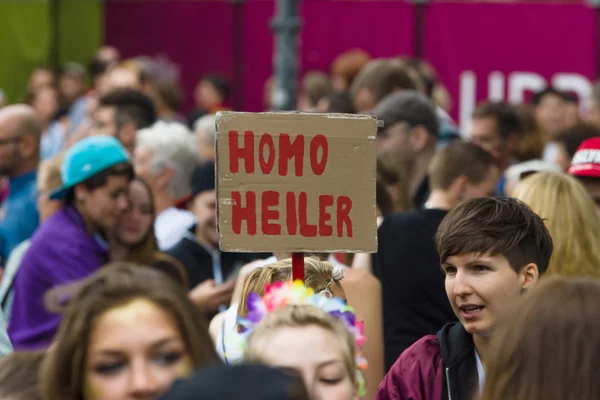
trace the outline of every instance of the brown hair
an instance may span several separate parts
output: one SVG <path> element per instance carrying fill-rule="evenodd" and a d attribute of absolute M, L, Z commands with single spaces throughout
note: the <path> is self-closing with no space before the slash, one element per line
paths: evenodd
<path fill-rule="evenodd" d="M 243 284 L 242 295 L 238 308 L 238 315 L 244 317 L 248 312 L 247 308 L 246 297 L 251 293 L 256 293 L 263 297 L 267 285 L 277 282 L 284 282 L 292 280 L 292 263 L 291 259 L 284 259 L 267 266 L 253 270 L 245 279 Z M 305 257 L 304 261 L 305 267 L 305 286 L 311 288 L 317 293 L 325 290 L 332 277 L 333 266 L 328 261 L 323 261 L 316 257 Z"/>
<path fill-rule="evenodd" d="M 0 398 L 4 399 L 19 400 L 41 400 L 42 396 L 39 387 L 39 371 L 45 356 L 45 352 L 15 352 L 0 359 Z"/>
<path fill-rule="evenodd" d="M 332 91 L 331 83 L 327 74 L 319 71 L 309 71 L 304 76 L 302 82 L 302 91 L 307 98 L 311 106 L 316 106 L 319 101 L 329 95 Z"/>
<path fill-rule="evenodd" d="M 404 167 L 392 162 L 388 162 L 387 156 L 381 156 L 377 158 L 377 163 L 376 167 L 377 171 L 377 201 L 381 211 L 386 214 L 380 204 L 386 204 L 387 200 L 384 193 L 380 192 L 383 186 L 390 199 L 390 212 L 395 211 L 408 211 L 412 209 L 412 205 L 409 192 L 407 175 Z"/>
<path fill-rule="evenodd" d="M 528 105 L 520 105 L 517 110 L 519 113 L 522 121 L 523 133 L 523 137 L 522 137 L 515 155 L 518 161 L 522 162 L 542 158 L 545 145 L 544 137 L 541 129 L 530 106 Z"/>
<path fill-rule="evenodd" d="M 515 134 L 522 136 L 524 132 L 522 119 L 514 106 L 503 102 L 482 102 L 475 110 L 472 115 L 472 119 L 489 118 L 493 118 L 495 119 L 499 135 L 504 139 L 506 139 L 512 135 Z"/>
<path fill-rule="evenodd" d="M 514 198 L 481 198 L 469 200 L 448 213 L 441 223 L 436 234 L 436 246 L 442 264 L 450 256 L 472 253 L 480 254 L 503 255 L 515 271 L 519 272 L 521 268 L 530 263 L 536 263 L 540 275 L 544 273 L 548 267 L 553 248 L 552 240 L 543 220 L 524 203 Z"/>
<path fill-rule="evenodd" d="M 558 400 L 600 399 L 600 380 L 597 376 L 600 365 L 600 323 L 598 316 L 598 300 L 600 296 L 600 281 L 596 280 L 549 277 L 544 279 L 518 302 L 512 313 L 507 314 L 492 341 L 486 373 L 486 384 L 480 400 L 531 400 L 535 399 Z"/>
<path fill-rule="evenodd" d="M 148 196 L 150 205 L 150 210 L 152 218 L 149 229 L 144 238 L 136 245 L 129 250 L 124 261 L 129 263 L 152 267 L 161 271 L 183 286 L 187 289 L 189 285 L 186 270 L 179 261 L 167 254 L 160 252 L 154 230 L 154 224 L 156 216 L 156 210 L 153 195 L 150 187 L 146 181 L 140 177 L 136 176 L 133 181 L 140 183 L 144 188 Z"/>
<path fill-rule="evenodd" d="M 433 158 L 430 164 L 428 173 L 429 177 L 430 187 L 433 189 L 447 190 L 458 177 L 465 176 L 471 184 L 479 184 L 487 177 L 491 167 L 495 165 L 495 161 L 492 155 L 473 143 L 460 140 L 453 140 L 439 151 Z"/>
<path fill-rule="evenodd" d="M 184 291 L 175 283 L 157 271 L 126 263 L 114 263 L 108 265 L 84 282 L 67 308 L 53 345 L 46 358 L 42 367 L 41 386 L 45 400 L 83 399 L 83 386 L 85 366 L 89 341 L 96 320 L 107 311 L 137 299 L 147 299 L 166 311 L 176 322 L 194 367 L 220 362 L 209 336 L 205 317 L 191 302 Z"/>
<path fill-rule="evenodd" d="M 352 97 L 355 98 L 361 89 L 367 89 L 372 94 L 374 102 L 377 103 L 386 96 L 397 89 L 416 90 L 417 88 L 416 84 L 402 65 L 392 60 L 384 59 L 377 59 L 370 62 L 363 69 L 356 78 L 351 88 Z"/>
<path fill-rule="evenodd" d="M 354 49 L 341 54 L 335 58 L 332 64 L 331 71 L 333 76 L 339 76 L 343 78 L 347 86 L 351 86 L 355 78 L 363 68 L 370 60 L 370 56 L 365 51 L 358 49 Z"/>

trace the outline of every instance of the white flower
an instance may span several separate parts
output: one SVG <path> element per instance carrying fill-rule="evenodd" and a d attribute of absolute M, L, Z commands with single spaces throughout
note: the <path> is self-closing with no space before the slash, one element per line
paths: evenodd
<path fill-rule="evenodd" d="M 337 266 L 333 268 L 332 273 L 332 277 L 335 281 L 339 281 L 343 279 L 344 277 L 344 272 L 342 268 L 338 266 Z"/>

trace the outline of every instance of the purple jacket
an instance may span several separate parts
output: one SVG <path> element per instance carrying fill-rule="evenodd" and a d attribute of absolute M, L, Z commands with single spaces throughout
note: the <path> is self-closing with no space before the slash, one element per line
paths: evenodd
<path fill-rule="evenodd" d="M 425 336 L 402 353 L 383 380 L 376 395 L 375 400 L 468 400 L 472 399 L 478 384 L 477 370 L 472 337 L 459 322 L 445 325 L 436 335 Z"/>
<path fill-rule="evenodd" d="M 8 331 L 15 350 L 29 350 L 42 349 L 49 346 L 59 326 L 61 317 L 48 311 L 44 305 L 44 294 L 50 289 L 86 278 L 95 272 L 107 259 L 107 249 L 101 242 L 87 233 L 83 219 L 74 207 L 67 205 L 44 222 L 32 237 L 31 245 L 25 254 L 14 282 L 14 299 Z"/>

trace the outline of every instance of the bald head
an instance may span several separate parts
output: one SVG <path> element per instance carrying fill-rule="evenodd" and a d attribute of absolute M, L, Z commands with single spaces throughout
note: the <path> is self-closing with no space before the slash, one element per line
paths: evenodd
<path fill-rule="evenodd" d="M 11 133 L 15 136 L 22 137 L 25 135 L 31 135 L 35 137 L 39 140 L 43 129 L 42 124 L 38 117 L 37 117 L 33 108 L 27 105 L 20 104 L 18 105 L 12 105 L 0 109 L 0 126 L 6 126 Z"/>
<path fill-rule="evenodd" d="M 43 128 L 42 124 L 31 107 L 26 105 L 12 105 L 0 109 L 0 174 L 8 176 L 16 176 L 36 169 L 39 163 L 40 153 L 40 142 Z"/>

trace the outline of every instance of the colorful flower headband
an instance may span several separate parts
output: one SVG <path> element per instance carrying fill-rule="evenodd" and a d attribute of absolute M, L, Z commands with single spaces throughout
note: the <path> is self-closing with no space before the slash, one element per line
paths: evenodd
<path fill-rule="evenodd" d="M 357 350 L 356 364 L 358 369 L 357 374 L 359 386 L 359 396 L 363 396 L 365 392 L 365 383 L 361 371 L 367 369 L 367 361 L 359 352 L 365 340 L 364 331 L 364 323 L 355 316 L 353 308 L 347 305 L 343 300 L 323 294 L 315 294 L 313 289 L 305 287 L 300 280 L 293 282 L 278 282 L 266 286 L 265 295 L 261 298 L 257 293 L 250 293 L 247 298 L 248 313 L 245 318 L 238 316 L 238 324 L 240 328 L 238 339 L 242 340 L 241 346 L 244 347 L 250 335 L 254 332 L 255 326 L 259 323 L 271 312 L 287 305 L 311 305 L 322 310 L 341 321 L 354 337 Z M 234 344 L 228 339 L 229 345 Z"/>

